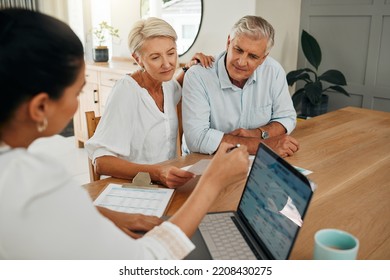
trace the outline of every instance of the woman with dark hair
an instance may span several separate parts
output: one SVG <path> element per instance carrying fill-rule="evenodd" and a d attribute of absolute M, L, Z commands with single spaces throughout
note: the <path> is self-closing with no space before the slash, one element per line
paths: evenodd
<path fill-rule="evenodd" d="M 244 146 L 229 152 L 232 145 L 222 144 L 207 170 L 203 174 L 192 194 L 178 211 L 167 221 L 149 231 L 142 237 L 135 240 L 125 234 L 99 213 L 93 205 L 86 191 L 76 184 L 71 177 L 59 163 L 50 157 L 30 153 L 27 148 L 36 139 L 53 135 L 59 132 L 67 125 L 77 109 L 77 98 L 85 83 L 85 69 L 82 44 L 72 30 L 65 24 L 44 14 L 25 10 L 9 9 L 0 11 L 0 211 L 0 259 L 176 259 L 185 257 L 194 247 L 188 237 L 192 235 L 203 217 L 220 192 L 227 186 L 237 183 L 245 177 L 249 166 L 248 154 Z"/>

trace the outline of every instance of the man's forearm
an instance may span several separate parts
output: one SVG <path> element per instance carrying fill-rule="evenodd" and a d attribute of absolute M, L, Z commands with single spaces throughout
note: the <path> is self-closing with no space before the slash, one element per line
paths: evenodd
<path fill-rule="evenodd" d="M 267 125 L 259 127 L 262 128 L 260 129 L 267 131 L 269 135 L 269 137 L 272 137 L 284 134 L 287 132 L 286 128 L 280 123 L 276 121 L 273 121 L 267 124 Z M 259 131 L 259 137 L 261 134 L 259 129 Z"/>
<path fill-rule="evenodd" d="M 248 149 L 249 154 L 253 155 L 256 154 L 256 153 L 258 146 L 262 140 L 262 139 L 255 137 L 247 137 L 237 136 L 226 134 L 225 133 L 221 141 L 222 142 L 226 142 L 231 144 L 236 145 L 238 144 L 247 146 L 247 151 Z"/>

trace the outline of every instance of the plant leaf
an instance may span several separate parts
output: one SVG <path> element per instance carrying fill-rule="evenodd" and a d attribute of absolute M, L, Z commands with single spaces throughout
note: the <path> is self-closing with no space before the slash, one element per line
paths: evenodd
<path fill-rule="evenodd" d="M 320 104 L 321 100 L 322 90 L 322 86 L 321 82 L 317 81 L 317 82 L 306 84 L 304 88 L 305 88 L 306 96 L 314 106 Z"/>
<path fill-rule="evenodd" d="M 299 80 L 303 80 L 307 82 L 307 80 L 310 80 L 311 82 L 310 75 L 307 73 L 302 73 L 304 72 L 300 70 L 298 71 L 293 71 L 289 73 L 288 74 L 286 78 L 287 78 L 287 82 L 289 86 L 292 86 L 295 82 Z M 294 72 L 296 73 L 291 73 Z"/>
<path fill-rule="evenodd" d="M 345 77 L 340 71 L 331 69 L 333 70 L 328 70 L 318 77 L 319 80 L 322 80 L 333 84 L 340 85 L 347 85 Z"/>
<path fill-rule="evenodd" d="M 305 89 L 303 88 L 302 88 L 298 90 L 292 95 L 292 99 L 293 103 L 295 109 L 296 108 L 301 104 L 302 97 L 303 97 L 305 93 Z"/>
<path fill-rule="evenodd" d="M 286 78 L 288 79 L 286 80 L 292 79 L 298 76 L 303 72 L 304 72 L 304 69 L 299 69 L 297 70 L 291 71 L 287 74 Z"/>
<path fill-rule="evenodd" d="M 350 95 L 345 89 L 340 86 L 336 85 L 337 86 L 330 86 L 329 88 L 341 93 L 345 94 L 346 96 L 350 96 Z"/>
<path fill-rule="evenodd" d="M 304 30 L 302 30 L 301 41 L 302 49 L 305 56 L 309 63 L 317 70 L 321 62 L 322 56 L 321 50 L 319 45 L 315 38 L 309 34 L 309 33 Z"/>
<path fill-rule="evenodd" d="M 310 72 L 316 75 L 316 72 L 309 68 L 304 68 L 305 71 Z"/>

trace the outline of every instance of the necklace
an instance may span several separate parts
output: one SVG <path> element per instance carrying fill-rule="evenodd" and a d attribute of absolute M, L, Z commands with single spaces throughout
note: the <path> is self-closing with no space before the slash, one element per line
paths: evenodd
<path fill-rule="evenodd" d="M 140 77 L 142 82 L 143 87 L 146 89 L 149 94 L 153 99 L 154 100 L 157 107 L 161 112 L 164 112 L 164 98 L 162 85 L 156 89 L 156 86 L 152 87 L 149 90 L 149 87 L 145 81 L 143 76 L 143 72 L 140 71 L 139 74 Z"/>

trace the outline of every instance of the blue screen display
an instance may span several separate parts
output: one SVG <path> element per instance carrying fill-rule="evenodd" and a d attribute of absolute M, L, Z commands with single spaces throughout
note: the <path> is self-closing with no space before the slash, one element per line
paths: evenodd
<path fill-rule="evenodd" d="M 292 246 L 299 227 L 302 226 L 302 218 L 310 200 L 312 191 L 308 183 L 303 180 L 293 172 L 286 165 L 264 149 L 260 148 L 253 164 L 239 207 L 239 209 L 268 250 L 277 259 L 286 259 Z"/>

